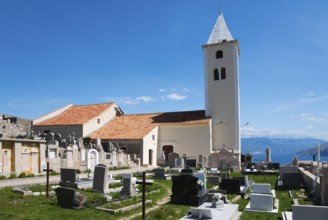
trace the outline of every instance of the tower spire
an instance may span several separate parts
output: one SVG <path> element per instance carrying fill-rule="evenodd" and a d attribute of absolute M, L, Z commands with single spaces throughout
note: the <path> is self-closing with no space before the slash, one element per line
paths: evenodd
<path fill-rule="evenodd" d="M 225 20 L 223 16 L 221 6 L 220 8 L 219 15 L 213 28 L 210 36 L 207 42 L 207 44 L 210 44 L 219 43 L 223 41 L 229 41 L 233 40 L 233 38 L 226 24 Z"/>

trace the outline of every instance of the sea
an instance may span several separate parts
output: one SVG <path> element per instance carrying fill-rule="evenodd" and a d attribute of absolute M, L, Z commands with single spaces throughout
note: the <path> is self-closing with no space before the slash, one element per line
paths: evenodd
<path fill-rule="evenodd" d="M 280 165 L 284 165 L 292 163 L 293 157 L 294 159 L 295 154 L 271 154 L 271 161 L 274 163 L 280 163 Z M 253 154 L 253 162 L 258 162 L 265 161 L 266 157 L 266 155 L 264 154 Z M 313 156 L 311 155 L 297 155 L 299 160 L 313 160 Z M 321 156 L 320 159 L 320 161 L 328 161 L 328 156 Z M 315 160 L 318 160 L 317 155 L 314 156 L 316 156 Z"/>

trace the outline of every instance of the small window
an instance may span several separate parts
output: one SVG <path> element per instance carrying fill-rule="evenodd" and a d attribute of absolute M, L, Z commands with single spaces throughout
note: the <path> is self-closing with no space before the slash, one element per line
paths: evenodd
<path fill-rule="evenodd" d="M 152 140 L 155 140 L 155 135 L 152 135 Z"/>
<path fill-rule="evenodd" d="M 226 68 L 222 67 L 224 68 L 221 68 L 221 80 L 226 79 Z"/>
<path fill-rule="evenodd" d="M 215 82 L 217 80 L 219 80 L 219 73 L 218 69 L 214 69 L 214 78 Z"/>
<path fill-rule="evenodd" d="M 100 124 L 100 119 L 97 119 L 97 123 Z"/>
<path fill-rule="evenodd" d="M 223 52 L 224 51 L 220 50 L 216 52 L 216 59 L 224 58 L 223 57 Z"/>

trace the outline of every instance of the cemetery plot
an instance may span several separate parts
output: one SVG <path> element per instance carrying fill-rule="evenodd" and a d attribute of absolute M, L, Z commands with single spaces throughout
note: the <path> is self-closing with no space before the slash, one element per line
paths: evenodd
<path fill-rule="evenodd" d="M 132 198 L 117 202 L 115 202 L 104 205 L 97 207 L 98 210 L 100 210 L 108 212 L 112 214 L 117 214 L 118 212 L 129 211 L 129 210 L 138 208 L 142 206 L 142 198 L 140 197 L 132 197 Z M 146 204 L 151 204 L 152 202 L 152 200 L 146 200 Z"/>

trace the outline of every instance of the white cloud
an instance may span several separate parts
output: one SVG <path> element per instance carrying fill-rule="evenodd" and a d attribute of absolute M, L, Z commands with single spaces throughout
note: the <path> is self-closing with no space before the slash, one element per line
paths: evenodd
<path fill-rule="evenodd" d="M 241 130 L 241 136 L 244 137 L 283 137 L 294 138 L 299 137 L 303 137 L 307 134 L 303 131 L 299 130 L 280 130 L 268 128 L 260 129 L 252 127 L 242 127 Z"/>
<path fill-rule="evenodd" d="M 298 99 L 293 101 L 288 101 L 281 103 L 271 110 L 273 112 L 281 111 L 284 110 L 288 109 L 302 106 L 310 104 L 317 102 L 320 102 L 328 99 L 328 96 L 322 96 L 320 97 L 314 97 Z"/>
<path fill-rule="evenodd" d="M 187 93 L 188 92 L 192 91 L 191 90 L 187 88 L 183 88 L 182 90 Z"/>
<path fill-rule="evenodd" d="M 326 116 L 314 116 L 310 114 L 306 113 L 301 113 L 303 114 L 295 115 L 291 115 L 292 118 L 300 119 L 302 120 L 316 122 L 326 122 L 328 121 L 328 117 Z"/>
<path fill-rule="evenodd" d="M 166 95 L 166 98 L 170 99 L 168 100 L 173 100 L 177 101 L 182 100 L 187 98 L 187 96 L 179 95 L 175 93 L 170 93 L 172 94 Z"/>
<path fill-rule="evenodd" d="M 310 91 L 305 94 L 308 96 L 314 96 L 316 94 L 312 91 Z"/>
<path fill-rule="evenodd" d="M 166 92 L 168 90 L 164 89 L 159 89 L 159 92 Z"/>
<path fill-rule="evenodd" d="M 152 102 L 156 101 L 156 99 L 150 96 L 142 96 L 135 98 L 139 101 L 142 101 L 146 103 Z"/>

